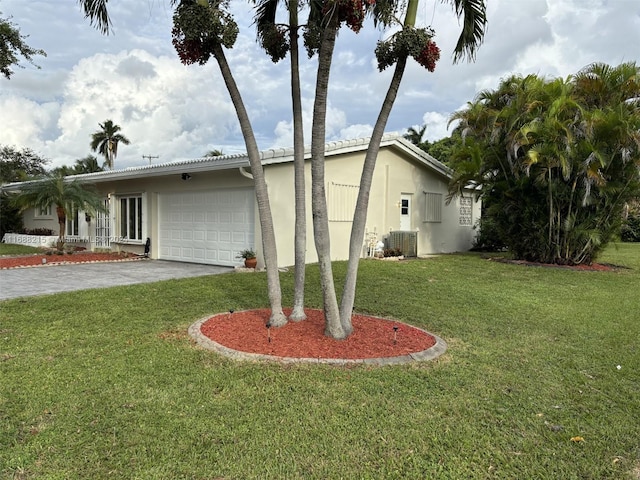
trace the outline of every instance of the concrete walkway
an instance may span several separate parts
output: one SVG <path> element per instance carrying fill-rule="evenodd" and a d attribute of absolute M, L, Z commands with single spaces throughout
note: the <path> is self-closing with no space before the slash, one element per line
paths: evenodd
<path fill-rule="evenodd" d="M 74 264 L 0 270 L 0 300 L 79 290 L 145 283 L 149 283 L 162 280 L 201 276 L 231 272 L 234 268 L 156 260 L 141 260 L 139 261 Z"/>

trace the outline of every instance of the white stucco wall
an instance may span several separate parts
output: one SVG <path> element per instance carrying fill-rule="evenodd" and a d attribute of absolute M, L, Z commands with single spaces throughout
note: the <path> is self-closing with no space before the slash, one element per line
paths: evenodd
<path fill-rule="evenodd" d="M 480 203 L 472 202 L 472 225 L 460 225 L 460 202 L 456 198 L 449 206 L 444 203 L 447 193 L 448 178 L 416 158 L 416 153 L 405 145 L 392 144 L 381 149 L 374 174 L 366 225 L 367 232 L 376 231 L 380 240 L 391 231 L 401 229 L 399 203 L 403 194 L 412 197 L 410 229 L 418 232 L 418 255 L 464 251 L 471 247 L 475 232 L 472 226 L 480 216 Z M 95 176 L 95 187 L 106 198 L 110 198 L 110 218 L 113 249 L 138 253 L 143 253 L 146 237 L 151 239 L 151 258 L 159 258 L 159 197 L 164 194 L 178 192 L 192 192 L 253 187 L 253 182 L 234 167 L 212 171 L 208 164 L 184 166 L 190 176 L 189 180 L 183 180 L 178 165 L 173 172 L 148 170 L 134 176 L 127 171 Z M 360 179 L 365 150 L 347 146 L 339 154 L 327 155 L 325 166 L 325 186 L 329 204 L 332 258 L 338 261 L 347 259 L 355 198 Z M 277 242 L 279 267 L 294 265 L 295 198 L 293 162 L 289 161 L 280 164 L 281 157 L 264 166 Z M 119 242 L 117 220 L 118 198 L 123 195 L 140 195 L 143 199 L 143 235 L 141 241 Z M 311 200 L 311 167 L 309 159 L 306 163 L 307 263 L 317 262 L 317 258 L 313 235 Z M 441 221 L 434 222 L 425 221 L 425 192 L 442 194 Z M 25 227 L 30 228 L 50 228 L 57 233 L 58 227 L 55 214 L 48 218 L 37 218 L 31 210 L 25 216 Z M 262 240 L 257 205 L 254 210 L 255 244 L 251 246 L 258 252 L 259 266 L 263 265 L 262 258 Z M 80 235 L 95 239 L 95 222 L 87 223 L 81 213 L 79 220 Z M 348 192 L 347 200 L 338 200 L 340 192 Z"/>
<path fill-rule="evenodd" d="M 411 230 L 418 230 L 418 255 L 464 251 L 470 249 L 476 232 L 471 226 L 460 226 L 460 206 L 457 198 L 449 206 L 445 204 L 448 178 L 431 170 L 394 148 L 385 148 L 380 151 L 373 178 L 366 227 L 367 231 L 376 231 L 380 239 L 390 231 L 400 229 L 400 211 L 399 204 L 402 194 L 413 196 L 411 222 Z M 265 170 L 273 213 L 278 245 L 278 260 L 282 267 L 294 264 L 294 231 L 295 225 L 293 169 L 291 163 L 268 166 Z M 327 157 L 325 165 L 325 184 L 330 211 L 332 198 L 330 190 L 332 182 L 359 186 L 364 152 L 357 152 L 335 156 Z M 332 259 L 343 260 L 348 259 L 348 250 L 352 221 L 330 221 Z M 311 206 L 311 186 L 310 161 L 306 165 L 307 215 L 307 263 L 317 262 L 317 257 L 313 237 Z M 436 223 L 424 221 L 425 209 L 424 192 L 442 193 L 442 221 Z M 480 203 L 472 202 L 472 226 L 480 214 Z"/>

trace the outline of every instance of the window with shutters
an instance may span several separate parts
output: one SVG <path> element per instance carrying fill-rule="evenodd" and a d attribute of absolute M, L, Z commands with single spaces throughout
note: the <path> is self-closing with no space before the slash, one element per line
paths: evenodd
<path fill-rule="evenodd" d="M 327 196 L 328 200 L 328 219 L 332 222 L 352 222 L 359 190 L 359 185 L 346 184 L 331 182 L 328 186 Z"/>
<path fill-rule="evenodd" d="M 429 222 L 438 223 L 442 221 L 442 213 L 443 195 L 440 193 L 424 192 L 425 204 L 425 213 L 424 222 Z"/>

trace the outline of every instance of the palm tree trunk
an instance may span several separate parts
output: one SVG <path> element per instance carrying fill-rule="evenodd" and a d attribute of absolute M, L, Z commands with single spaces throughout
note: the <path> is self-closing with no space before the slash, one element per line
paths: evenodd
<path fill-rule="evenodd" d="M 408 56 L 403 56 L 397 61 L 394 73 L 374 127 L 366 153 L 361 176 L 360 184 L 350 237 L 349 256 L 340 310 L 341 324 L 345 332 L 348 336 L 353 330 L 351 319 L 355 300 L 355 295 L 359 262 L 361 254 L 366 224 L 370 191 L 377 158 L 385 128 L 399 89 L 406 66 Z M 409 0 L 404 23 L 405 28 L 414 28 L 416 19 L 418 0 Z"/>
<path fill-rule="evenodd" d="M 318 57 L 318 65 L 313 115 L 311 148 L 312 162 L 312 210 L 314 233 L 314 239 L 319 263 L 321 286 L 323 295 L 325 322 L 325 335 L 338 339 L 344 339 L 346 335 L 341 325 L 338 305 L 335 290 L 330 253 L 330 240 L 324 175 L 327 93 L 332 57 L 339 25 L 335 13 L 329 20 L 322 33 L 322 41 Z"/>
<path fill-rule="evenodd" d="M 268 292 L 271 308 L 271 316 L 269 321 L 272 326 L 282 326 L 288 321 L 282 310 L 282 299 L 277 259 L 277 253 L 275 235 L 266 182 L 258 148 L 249 118 L 239 91 L 228 64 L 221 45 L 215 45 L 214 50 L 214 55 L 218 63 L 223 77 L 236 111 L 247 150 L 252 174 L 254 178 L 254 186 L 258 208 L 261 229 L 264 257 L 267 275 Z"/>
<path fill-rule="evenodd" d="M 306 265 L 306 209 L 304 139 L 299 71 L 298 26 L 298 2 L 289 0 L 289 22 L 290 44 L 292 112 L 293 118 L 295 209 L 295 234 L 294 242 L 295 270 L 294 277 L 295 279 L 293 309 L 289 319 L 295 321 L 301 321 L 307 319 L 304 310 L 304 296 Z"/>
<path fill-rule="evenodd" d="M 387 122 L 397 95 L 405 69 L 408 57 L 398 59 L 393 76 L 371 136 L 364 162 L 361 176 L 360 185 L 351 232 L 347 269 L 340 310 L 341 323 L 345 332 L 348 336 L 353 330 L 351 319 L 355 297 L 358 267 L 361 254 L 366 224 L 370 190 L 372 183 L 372 179 L 381 142 Z"/>
<path fill-rule="evenodd" d="M 64 207 L 57 205 L 56 207 L 56 211 L 58 219 L 59 227 L 59 236 L 56 245 L 58 251 L 63 251 L 65 240 L 66 218 Z"/>

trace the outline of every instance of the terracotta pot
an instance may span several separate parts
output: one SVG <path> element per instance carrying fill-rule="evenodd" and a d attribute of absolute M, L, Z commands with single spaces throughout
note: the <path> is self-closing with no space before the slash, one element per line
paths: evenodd
<path fill-rule="evenodd" d="M 256 268 L 257 262 L 257 258 L 251 258 L 249 259 L 245 259 L 244 264 L 246 268 Z"/>

